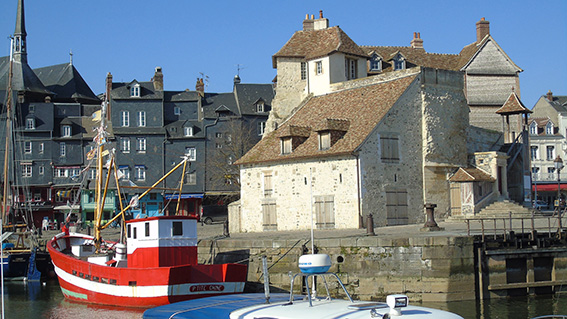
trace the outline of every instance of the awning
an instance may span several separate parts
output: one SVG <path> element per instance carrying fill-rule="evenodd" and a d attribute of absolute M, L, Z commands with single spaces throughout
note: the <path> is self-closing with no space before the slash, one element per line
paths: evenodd
<path fill-rule="evenodd" d="M 181 199 L 202 198 L 203 198 L 203 194 L 181 194 Z M 177 200 L 179 197 L 179 195 L 177 194 L 166 194 L 165 197 L 166 200 Z"/>
<path fill-rule="evenodd" d="M 558 185 L 556 184 L 532 184 L 532 191 L 536 191 L 537 190 L 538 192 L 542 191 L 546 192 L 546 191 L 550 192 L 555 191 L 553 192 L 557 192 L 558 188 Z M 560 189 L 563 190 L 567 190 L 567 184 L 560 184 Z"/>

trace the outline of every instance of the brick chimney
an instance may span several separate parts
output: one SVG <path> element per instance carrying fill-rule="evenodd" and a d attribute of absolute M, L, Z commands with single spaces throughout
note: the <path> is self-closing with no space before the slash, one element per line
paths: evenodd
<path fill-rule="evenodd" d="M 152 79 L 153 85 L 155 90 L 158 91 L 163 91 L 163 77 L 162 68 L 160 67 L 156 67 L 154 76 Z"/>
<path fill-rule="evenodd" d="M 477 39 L 476 43 L 480 43 L 485 36 L 490 34 L 490 30 L 489 21 L 486 21 L 484 17 L 481 20 L 476 23 Z"/>
<path fill-rule="evenodd" d="M 548 101 L 553 102 L 553 95 L 551 91 L 549 90 L 547 94 L 547 97 Z"/>
<path fill-rule="evenodd" d="M 111 99 L 110 95 L 112 88 L 113 77 L 111 73 L 109 72 L 107 73 L 106 82 L 106 89 L 105 87 L 106 100 L 108 101 L 106 113 L 107 117 L 107 120 L 110 120 L 111 116 L 111 102 L 110 104 Z"/>
<path fill-rule="evenodd" d="M 423 45 L 423 41 L 420 37 L 420 33 L 418 32 L 414 32 L 414 37 L 412 40 L 410 44 L 412 48 L 417 49 L 424 49 Z"/>
<path fill-rule="evenodd" d="M 202 78 L 198 78 L 197 80 L 196 87 L 196 92 L 200 95 L 198 96 L 204 97 L 204 82 Z"/>
<path fill-rule="evenodd" d="M 321 30 L 325 29 L 329 27 L 329 20 L 325 18 L 323 18 L 323 12 L 321 9 L 319 12 L 319 19 L 316 19 L 314 22 L 314 30 Z"/>

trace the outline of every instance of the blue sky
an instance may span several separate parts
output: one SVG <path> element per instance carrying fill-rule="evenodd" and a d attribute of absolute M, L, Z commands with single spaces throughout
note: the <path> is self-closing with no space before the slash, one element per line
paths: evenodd
<path fill-rule="evenodd" d="M 475 23 L 483 17 L 490 22 L 491 35 L 516 64 L 524 70 L 520 76 L 522 102 L 530 109 L 538 98 L 549 90 L 558 95 L 567 95 L 567 0 L 534 1 L 516 0 L 465 1 L 461 0 L 441 1 L 305 1 L 299 0 L 275 1 L 101 0 L 92 1 L 74 0 L 25 0 L 26 22 L 29 64 L 34 68 L 68 62 L 72 50 L 74 64 L 96 94 L 103 92 L 106 74 L 111 71 L 115 81 L 150 80 L 157 65 L 163 67 L 165 90 L 194 89 L 196 80 L 202 73 L 208 77 L 208 92 L 228 92 L 232 90 L 232 81 L 240 64 L 240 76 L 243 83 L 270 83 L 276 74 L 270 59 L 301 26 L 306 14 L 318 15 L 320 9 L 329 20 L 331 26 L 338 25 L 359 45 L 408 46 L 413 36 L 413 32 L 420 32 L 427 52 L 456 54 L 476 38 Z M 14 32 L 17 0 L 1 0 L 0 36 L 3 32 L 0 56 L 9 55 L 9 36 Z"/>

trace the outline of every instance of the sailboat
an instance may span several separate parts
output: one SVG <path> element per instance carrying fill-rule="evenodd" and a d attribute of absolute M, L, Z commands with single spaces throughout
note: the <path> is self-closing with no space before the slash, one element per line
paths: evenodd
<path fill-rule="evenodd" d="M 119 174 L 116 168 L 113 151 L 108 142 L 105 122 L 108 102 L 105 98 L 100 111 L 95 117 L 100 122 L 93 140 L 97 146 L 90 156 L 95 157 L 97 169 L 95 191 L 95 215 L 93 236 L 80 233 L 63 232 L 53 237 L 47 244 L 63 295 L 70 300 L 92 304 L 134 307 L 152 307 L 190 299 L 243 292 L 248 266 L 239 264 L 197 264 L 197 221 L 194 217 L 174 215 L 132 219 L 125 221 L 123 217 L 132 204 L 129 204 L 103 226 L 101 221 L 110 178 L 113 174 L 118 195 L 120 193 Z M 120 242 L 105 241 L 101 235 L 101 231 L 121 217 L 125 240 Z M 186 169 L 188 158 L 184 157 L 174 168 L 138 197 L 142 198 L 178 168 Z"/>
<path fill-rule="evenodd" d="M 32 222 L 31 211 L 29 211 L 26 203 L 19 203 L 16 199 L 18 190 L 12 190 L 15 181 L 14 172 L 9 170 L 10 165 L 14 164 L 14 147 L 15 139 L 13 135 L 13 126 L 14 116 L 12 80 L 13 76 L 13 56 L 12 52 L 14 45 L 12 40 L 9 62 L 7 88 L 4 104 L 6 108 L 5 113 L 5 130 L 4 163 L 2 175 L 2 184 L 3 188 L 1 206 L 1 227 L 0 238 L 2 246 L 1 253 L 2 279 L 17 280 L 39 280 L 42 274 L 46 275 L 50 269 L 51 263 L 47 252 L 38 250 L 39 245 L 37 241 L 35 227 Z M 21 187 L 20 183 L 15 183 Z"/>

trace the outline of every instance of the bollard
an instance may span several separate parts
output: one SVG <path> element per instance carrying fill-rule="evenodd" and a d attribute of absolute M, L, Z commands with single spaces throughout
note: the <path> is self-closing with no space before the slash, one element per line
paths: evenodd
<path fill-rule="evenodd" d="M 226 237 L 230 237 L 229 231 L 228 218 L 223 224 L 223 235 Z"/>
<path fill-rule="evenodd" d="M 375 235 L 373 222 L 373 218 L 372 214 L 369 214 L 367 217 L 367 235 L 373 236 Z"/>
<path fill-rule="evenodd" d="M 424 231 L 437 231 L 444 230 L 444 228 L 439 227 L 434 218 L 434 211 L 437 206 L 436 204 L 426 203 L 424 206 L 426 210 L 427 220 L 424 226 L 421 230 Z"/>

